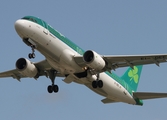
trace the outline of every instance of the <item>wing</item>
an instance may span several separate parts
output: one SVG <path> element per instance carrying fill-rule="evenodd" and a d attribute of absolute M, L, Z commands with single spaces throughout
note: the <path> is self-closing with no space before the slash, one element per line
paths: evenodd
<path fill-rule="evenodd" d="M 34 64 L 38 70 L 39 71 L 38 76 L 38 77 L 41 76 L 47 76 L 47 71 L 52 70 L 54 69 L 49 65 L 50 64 L 46 61 L 48 60 L 45 60 L 35 63 Z M 14 69 L 12 70 L 11 70 L 3 72 L 0 73 L 0 78 L 9 77 L 14 77 L 12 78 L 16 79 L 20 81 L 21 77 L 22 78 L 28 77 L 23 75 L 17 70 L 19 69 Z M 56 76 L 61 77 L 65 76 L 59 73 L 57 73 Z"/>
<path fill-rule="evenodd" d="M 9 77 L 14 77 L 12 78 L 16 79 L 20 81 L 20 78 L 24 78 L 26 76 L 21 75 L 18 71 L 17 69 L 12 69 L 14 70 L 11 70 L 3 72 L 0 73 L 0 78 Z"/>
<path fill-rule="evenodd" d="M 127 55 L 121 56 L 104 56 L 104 59 L 111 64 L 113 68 L 124 67 L 130 66 L 132 67 L 138 65 L 154 64 L 156 64 L 158 67 L 160 62 L 161 63 L 166 62 L 167 58 L 167 54 L 154 54 L 152 55 L 136 55 L 138 56 L 134 55 L 128 56 Z"/>
<path fill-rule="evenodd" d="M 167 62 L 166 59 L 167 61 L 167 54 L 150 54 L 148 55 L 127 55 L 111 56 L 101 56 L 107 63 L 106 69 L 107 68 L 109 70 L 113 70 L 117 68 L 123 67 L 127 67 L 129 66 L 133 68 L 133 66 L 140 65 L 152 64 L 156 64 L 158 67 L 160 63 Z M 78 65 L 82 66 L 80 67 L 85 67 L 86 65 L 86 64 L 83 59 L 83 56 L 75 56 L 74 59 Z"/>
<path fill-rule="evenodd" d="M 134 97 L 140 99 L 144 100 L 149 99 L 162 98 L 163 98 L 167 97 L 167 93 L 155 93 L 141 92 L 134 92 L 133 95 Z"/>

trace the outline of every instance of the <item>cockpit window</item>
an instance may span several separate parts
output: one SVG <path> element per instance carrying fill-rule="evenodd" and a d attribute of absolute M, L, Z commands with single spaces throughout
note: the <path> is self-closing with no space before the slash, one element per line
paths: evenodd
<path fill-rule="evenodd" d="M 24 17 L 21 19 L 29 20 L 36 23 L 38 22 L 33 18 L 31 17 Z"/>
<path fill-rule="evenodd" d="M 33 22 L 37 22 L 36 23 L 38 22 L 33 18 L 28 19 Z"/>
<path fill-rule="evenodd" d="M 21 19 L 29 20 L 29 18 L 28 17 L 24 17 Z"/>
<path fill-rule="evenodd" d="M 31 21 L 38 24 L 39 25 L 43 26 L 44 28 L 48 29 L 48 24 L 44 21 L 39 18 L 31 16 L 26 16 L 20 19 L 24 19 L 30 21 Z"/>

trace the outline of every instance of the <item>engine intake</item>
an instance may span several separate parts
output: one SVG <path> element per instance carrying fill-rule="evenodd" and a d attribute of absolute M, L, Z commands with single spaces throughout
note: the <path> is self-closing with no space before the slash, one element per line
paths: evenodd
<path fill-rule="evenodd" d="M 102 57 L 100 55 L 93 51 L 89 50 L 85 52 L 83 56 L 83 58 L 87 65 L 91 68 L 97 70 L 95 71 L 100 71 L 105 67 L 106 63 Z"/>
<path fill-rule="evenodd" d="M 32 62 L 27 59 L 23 58 L 21 58 L 17 60 L 16 63 L 16 67 L 23 76 L 30 77 L 35 77 L 37 75 L 38 71 L 36 67 Z"/>

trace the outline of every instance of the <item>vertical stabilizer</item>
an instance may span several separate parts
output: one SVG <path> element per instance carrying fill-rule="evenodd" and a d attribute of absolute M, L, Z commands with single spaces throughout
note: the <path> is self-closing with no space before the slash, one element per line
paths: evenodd
<path fill-rule="evenodd" d="M 140 78 L 141 73 L 142 69 L 142 66 L 135 66 L 134 65 L 133 70 L 130 66 L 121 78 L 130 86 L 133 91 L 136 91 L 137 89 Z"/>

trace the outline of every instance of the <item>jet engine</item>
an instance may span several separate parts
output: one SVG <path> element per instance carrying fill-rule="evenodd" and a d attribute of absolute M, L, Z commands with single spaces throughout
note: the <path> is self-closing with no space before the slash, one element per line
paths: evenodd
<path fill-rule="evenodd" d="M 97 70 L 95 71 L 100 71 L 105 67 L 106 63 L 102 57 L 100 55 L 93 51 L 89 50 L 85 52 L 83 56 L 83 58 L 87 65 L 91 68 Z"/>
<path fill-rule="evenodd" d="M 16 67 L 23 76 L 30 77 L 35 77 L 37 75 L 38 71 L 36 67 L 32 62 L 27 59 L 23 58 L 21 58 L 17 60 L 16 63 Z"/>

